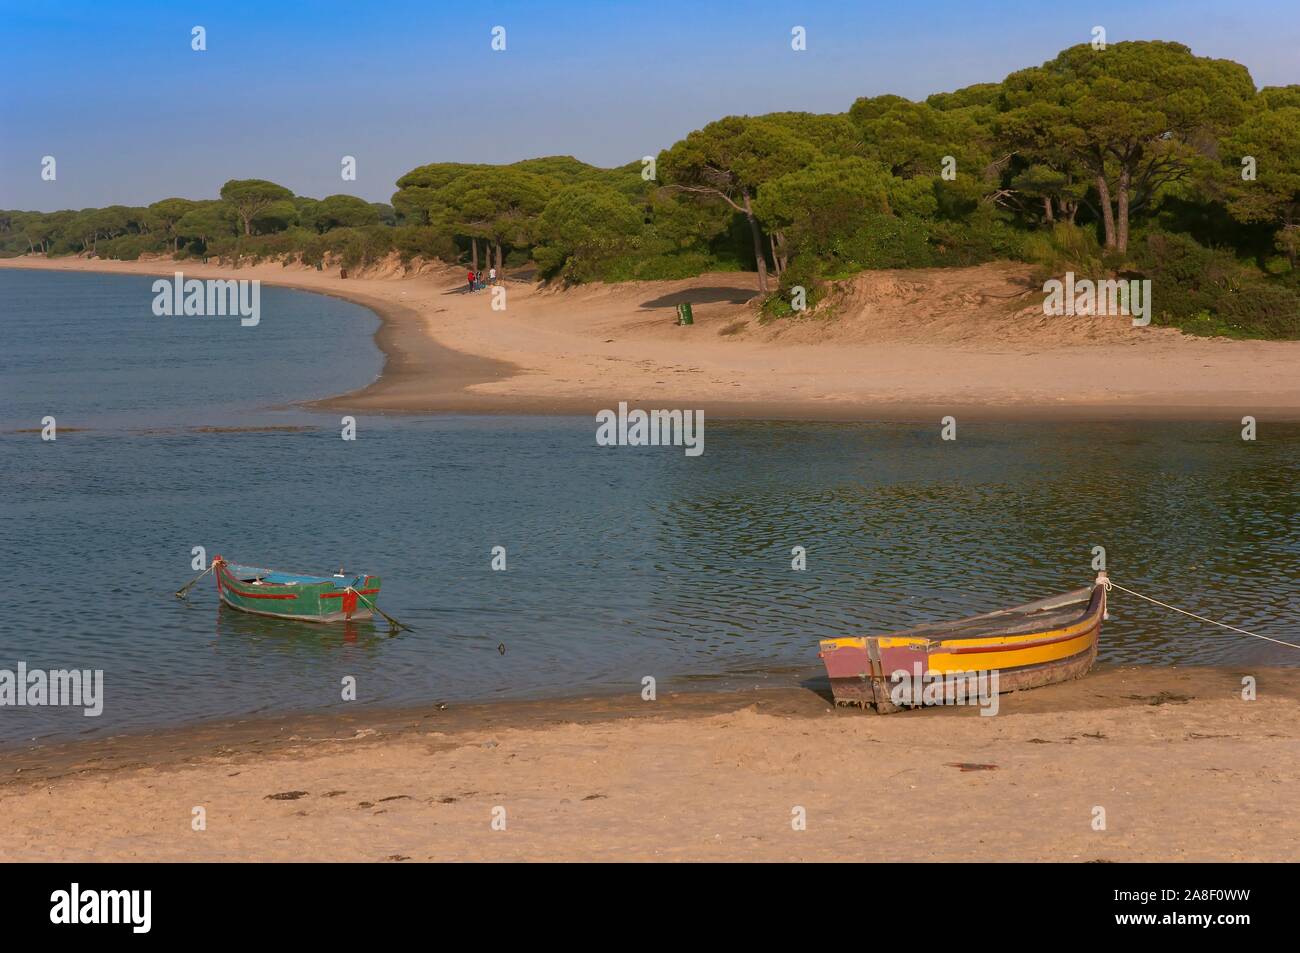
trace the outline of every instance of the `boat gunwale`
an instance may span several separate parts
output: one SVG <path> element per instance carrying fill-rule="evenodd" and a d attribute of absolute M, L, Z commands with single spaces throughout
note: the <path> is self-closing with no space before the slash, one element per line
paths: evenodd
<path fill-rule="evenodd" d="M 350 577 L 324 576 L 262 568 L 233 563 L 222 558 L 219 563 L 215 563 L 218 574 L 224 574 L 227 586 L 234 584 L 240 586 L 256 585 L 261 588 L 275 588 L 303 592 L 314 587 L 324 587 L 341 593 L 352 587 L 357 579 L 361 579 L 360 586 L 367 587 L 376 576 L 368 573 L 357 573 Z M 249 582 L 239 577 L 246 573 L 236 573 L 234 570 L 256 573 L 283 573 L 287 575 L 296 575 L 311 581 L 295 582 L 267 582 L 260 579 Z M 364 594 L 379 591 L 364 589 L 359 590 Z M 236 588 L 236 594 L 245 594 Z M 339 581 L 343 581 L 343 585 L 339 585 Z"/>
<path fill-rule="evenodd" d="M 943 640 L 930 640 L 929 647 L 932 651 L 937 649 L 940 653 L 959 654 L 992 650 L 992 646 L 986 647 L 982 644 L 997 640 L 997 644 L 1017 649 L 1032 648 L 1078 637 L 1090 629 L 1098 612 L 1104 610 L 1104 597 L 1098 607 L 1094 607 L 1095 588 L 1090 594 L 1088 601 L 1079 615 L 1055 624 L 1049 628 L 1023 633 L 960 637 Z"/>

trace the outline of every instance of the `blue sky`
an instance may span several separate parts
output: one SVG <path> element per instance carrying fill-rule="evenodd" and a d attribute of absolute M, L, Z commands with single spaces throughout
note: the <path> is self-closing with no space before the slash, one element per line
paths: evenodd
<path fill-rule="evenodd" d="M 693 0 L 474 3 L 338 2 L 15 2 L 0 0 L 0 60 L 6 67 L 0 102 L 0 208 L 52 209 L 149 202 L 165 196 L 212 197 L 226 178 L 267 177 L 309 196 L 346 192 L 387 201 L 397 175 L 431 160 L 505 162 L 538 155 L 569 154 L 599 165 L 618 165 L 665 147 L 689 131 L 724 115 L 778 110 L 843 111 L 859 96 L 893 92 L 913 98 L 1001 77 L 1087 39 L 1094 24 L 1106 26 L 1109 41 L 1167 38 L 1188 44 L 1195 53 L 1243 62 L 1259 86 L 1300 83 L 1300 5 L 1293 0 L 1240 4 L 1213 2 L 1083 3 L 928 0 L 881 3 Z M 358 159 L 358 181 L 342 182 L 338 171 L 344 154 Z M 808 51 L 790 50 L 790 30 L 795 24 L 807 28 Z M 40 162 L 48 154 L 58 161 L 56 182 L 41 181 Z M 190 50 L 191 27 L 207 28 L 207 52 Z M 491 29 L 505 26 L 507 51 L 491 51 Z"/>

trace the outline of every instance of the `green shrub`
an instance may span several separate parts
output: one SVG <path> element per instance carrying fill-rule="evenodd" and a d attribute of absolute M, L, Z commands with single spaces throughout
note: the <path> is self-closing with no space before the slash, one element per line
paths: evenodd
<path fill-rule="evenodd" d="M 1023 234 L 1019 240 L 1019 258 L 1043 267 L 1048 273 L 1057 274 L 1072 270 L 1077 274 L 1099 274 L 1102 269 L 1102 248 L 1094 229 L 1080 227 L 1070 223 L 1058 222 L 1049 230 L 1040 230 Z"/>
<path fill-rule="evenodd" d="M 1245 336 L 1288 339 L 1300 339 L 1300 297 L 1288 288 L 1262 280 L 1252 279 L 1237 288 L 1222 294 L 1216 302 L 1215 310 L 1221 321 L 1230 329 L 1229 336 Z"/>
<path fill-rule="evenodd" d="M 692 277 L 712 271 L 736 270 L 734 264 L 720 262 L 707 252 L 696 250 L 679 252 L 665 252 L 649 255 L 627 254 L 600 262 L 594 263 L 587 276 L 581 280 L 598 280 L 610 282 L 633 280 L 676 280 Z"/>
<path fill-rule="evenodd" d="M 1151 280 L 1154 323 L 1181 328 L 1187 333 L 1245 338 L 1300 338 L 1300 292 L 1289 276 L 1267 277 L 1253 267 L 1243 265 L 1227 252 L 1202 246 L 1188 235 L 1153 230 L 1143 234 L 1133 249 L 1132 265 L 1140 276 Z"/>
<path fill-rule="evenodd" d="M 866 217 L 861 226 L 851 235 L 834 242 L 829 253 L 838 266 L 834 271 L 869 269 L 927 267 L 937 264 L 937 252 L 930 242 L 932 223 L 925 219 L 913 217 L 898 217 L 887 214 L 873 214 Z"/>
<path fill-rule="evenodd" d="M 1001 259 L 1023 259 L 1026 234 L 999 218 L 975 216 L 970 222 L 940 221 L 934 224 L 931 237 L 937 259 L 941 264 L 953 266 L 968 266 Z"/>
<path fill-rule="evenodd" d="M 825 295 L 825 283 L 822 276 L 823 264 L 820 259 L 809 256 L 796 256 L 781 275 L 779 296 L 787 303 L 787 308 L 792 303 L 795 287 L 804 288 L 804 302 L 807 309 L 812 310 Z"/>

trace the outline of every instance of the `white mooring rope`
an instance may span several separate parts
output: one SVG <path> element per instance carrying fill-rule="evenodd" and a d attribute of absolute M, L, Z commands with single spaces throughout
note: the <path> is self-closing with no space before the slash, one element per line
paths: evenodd
<path fill-rule="evenodd" d="M 1111 581 L 1106 582 L 1107 589 L 1116 588 L 1152 603 L 1186 615 L 1198 620 L 1218 626 L 1252 637 L 1281 645 L 1300 649 L 1300 644 L 1288 642 L 1251 632 L 1225 623 L 1219 622 L 1179 608 L 1149 597 Z"/>

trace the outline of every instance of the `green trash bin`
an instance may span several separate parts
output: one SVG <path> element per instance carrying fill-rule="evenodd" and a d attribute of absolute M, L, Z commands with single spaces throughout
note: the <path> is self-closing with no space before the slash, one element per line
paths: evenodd
<path fill-rule="evenodd" d="M 693 318 L 692 307 L 689 302 L 684 302 L 677 305 L 678 317 L 678 324 L 684 326 L 689 325 L 693 325 Z"/>

